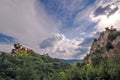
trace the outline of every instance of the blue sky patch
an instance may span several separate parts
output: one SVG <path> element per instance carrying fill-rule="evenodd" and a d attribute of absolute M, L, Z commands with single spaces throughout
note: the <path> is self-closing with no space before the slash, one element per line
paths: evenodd
<path fill-rule="evenodd" d="M 14 43 L 15 42 L 15 38 L 14 38 L 10 36 L 5 35 L 1 33 L 0 34 L 0 43 Z"/>
<path fill-rule="evenodd" d="M 44 6 L 46 11 L 47 11 L 48 15 L 52 16 L 53 18 L 57 18 L 59 20 L 63 23 L 63 27 L 68 27 L 66 28 L 73 27 L 73 22 L 77 14 L 86 8 L 90 5 L 92 4 L 97 0 L 65 0 L 63 1 L 59 0 L 39 0 L 43 5 Z"/>

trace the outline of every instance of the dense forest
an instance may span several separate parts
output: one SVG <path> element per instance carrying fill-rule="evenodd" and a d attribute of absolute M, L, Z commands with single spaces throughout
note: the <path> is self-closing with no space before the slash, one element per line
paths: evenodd
<path fill-rule="evenodd" d="M 113 30 L 108 30 L 103 33 L 101 33 L 100 38 L 94 40 L 90 53 L 87 55 L 83 61 L 84 62 L 78 62 L 74 64 L 70 64 L 62 61 L 58 59 L 49 57 L 49 55 L 40 55 L 36 53 L 32 50 L 26 50 L 19 47 L 21 46 L 18 46 L 14 45 L 15 49 L 14 48 L 10 54 L 9 54 L 2 52 L 0 52 L 0 80 L 120 80 L 120 42 L 118 38 L 120 36 L 119 31 Z M 102 45 L 101 44 L 101 40 L 103 40 L 102 36 L 103 37 L 106 38 L 106 44 Z M 103 36 L 107 34 L 109 35 L 107 36 Z"/>

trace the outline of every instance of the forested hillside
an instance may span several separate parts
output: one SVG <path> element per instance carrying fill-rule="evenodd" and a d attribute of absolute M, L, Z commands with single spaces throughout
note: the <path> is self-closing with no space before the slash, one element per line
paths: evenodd
<path fill-rule="evenodd" d="M 94 39 L 94 41 L 91 48 L 90 53 L 85 57 L 83 62 L 77 62 L 76 64 L 72 64 L 66 63 L 60 60 L 60 59 L 48 57 L 50 56 L 48 54 L 42 55 L 40 55 L 34 52 L 33 50 L 23 47 L 19 44 L 15 44 L 14 47 L 16 49 L 12 49 L 11 53 L 7 54 L 9 53 L 0 52 L 0 80 L 120 80 L 120 31 L 115 30 L 117 29 L 110 28 L 112 29 L 106 28 L 106 31 L 103 31 L 98 39 Z"/>

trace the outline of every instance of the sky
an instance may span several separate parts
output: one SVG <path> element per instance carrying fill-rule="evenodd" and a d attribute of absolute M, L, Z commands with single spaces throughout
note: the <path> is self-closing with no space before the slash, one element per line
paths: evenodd
<path fill-rule="evenodd" d="M 113 26 L 119 30 L 120 30 L 120 4 L 119 0 L 0 0 L 0 51 L 2 51 L 10 53 L 14 43 L 21 43 L 22 45 L 32 49 L 39 54 L 43 54 L 48 53 L 51 57 L 55 58 L 66 59 L 83 59 L 89 52 L 92 42 L 94 38 L 98 37 L 101 31 L 104 31 L 104 28 L 107 27 Z"/>

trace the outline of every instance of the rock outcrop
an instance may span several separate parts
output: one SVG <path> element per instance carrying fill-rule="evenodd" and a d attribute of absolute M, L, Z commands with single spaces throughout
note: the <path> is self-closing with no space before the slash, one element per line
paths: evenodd
<path fill-rule="evenodd" d="M 118 52 L 118 46 L 120 46 L 120 31 L 118 31 L 114 28 L 113 27 L 112 25 L 110 29 L 108 27 L 104 29 L 106 30 L 101 33 L 99 38 L 98 39 L 94 39 L 94 41 L 91 47 L 90 52 L 85 58 L 85 62 L 90 63 L 92 63 L 92 58 L 96 55 L 98 54 L 103 56 L 104 57 L 108 58 L 113 57 L 113 54 L 114 56 L 116 49 Z"/>

